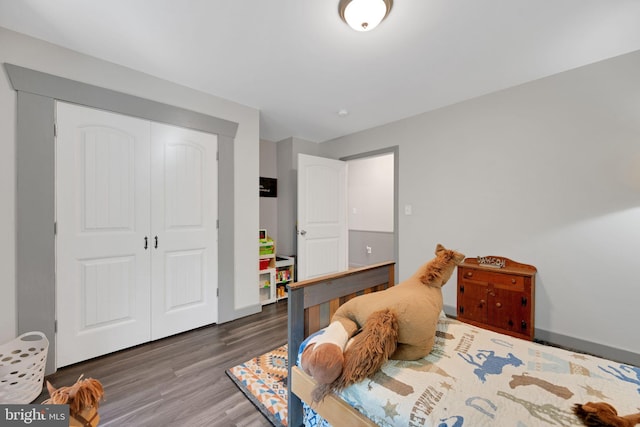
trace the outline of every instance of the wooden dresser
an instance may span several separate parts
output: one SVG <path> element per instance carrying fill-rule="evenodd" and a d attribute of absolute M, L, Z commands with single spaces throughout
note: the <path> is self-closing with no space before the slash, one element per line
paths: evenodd
<path fill-rule="evenodd" d="M 458 266 L 457 314 L 459 320 L 487 329 L 528 340 L 533 340 L 534 334 L 535 290 L 535 276 L 537 269 L 533 266 L 515 262 L 507 258 L 494 256 L 467 258 Z"/>

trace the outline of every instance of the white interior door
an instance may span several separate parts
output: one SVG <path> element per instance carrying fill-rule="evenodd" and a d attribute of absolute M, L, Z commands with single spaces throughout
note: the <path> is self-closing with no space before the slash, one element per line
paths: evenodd
<path fill-rule="evenodd" d="M 152 303 L 152 340 L 216 322 L 217 318 L 217 159 L 217 136 L 166 125 L 151 123 L 152 157 L 152 195 L 151 224 L 153 250 L 151 283 Z"/>
<path fill-rule="evenodd" d="M 63 103 L 57 103 L 56 174 L 56 261 L 57 365 L 59 367 L 148 341 L 150 337 L 150 293 L 149 280 L 150 262 L 148 240 L 150 224 L 149 122 L 125 116 Z"/>
<path fill-rule="evenodd" d="M 298 154 L 298 234 L 297 238 L 298 248 L 298 281 L 323 275 L 346 270 L 348 266 L 347 193 L 347 166 L 345 162 L 332 159 Z"/>

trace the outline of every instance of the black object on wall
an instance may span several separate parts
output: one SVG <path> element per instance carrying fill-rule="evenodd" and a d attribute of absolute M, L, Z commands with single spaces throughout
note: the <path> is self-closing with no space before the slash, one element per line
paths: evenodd
<path fill-rule="evenodd" d="M 259 196 L 262 197 L 277 197 L 277 178 L 272 178 L 260 177 L 260 181 Z"/>

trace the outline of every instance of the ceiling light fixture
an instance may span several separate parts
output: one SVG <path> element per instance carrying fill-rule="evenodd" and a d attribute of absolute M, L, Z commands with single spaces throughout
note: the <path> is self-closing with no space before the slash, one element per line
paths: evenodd
<path fill-rule="evenodd" d="M 357 31 L 370 31 L 373 29 L 388 16 L 393 4 L 393 0 L 340 0 L 339 5 L 339 13 L 341 18 L 352 28 Z"/>

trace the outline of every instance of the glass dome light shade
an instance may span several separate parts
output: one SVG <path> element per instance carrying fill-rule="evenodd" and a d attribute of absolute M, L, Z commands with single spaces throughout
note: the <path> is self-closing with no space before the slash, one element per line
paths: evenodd
<path fill-rule="evenodd" d="M 341 16 L 350 27 L 357 31 L 370 31 L 376 27 L 387 15 L 391 7 L 391 2 L 383 0 L 353 0 L 345 2 L 341 2 L 340 9 Z"/>

